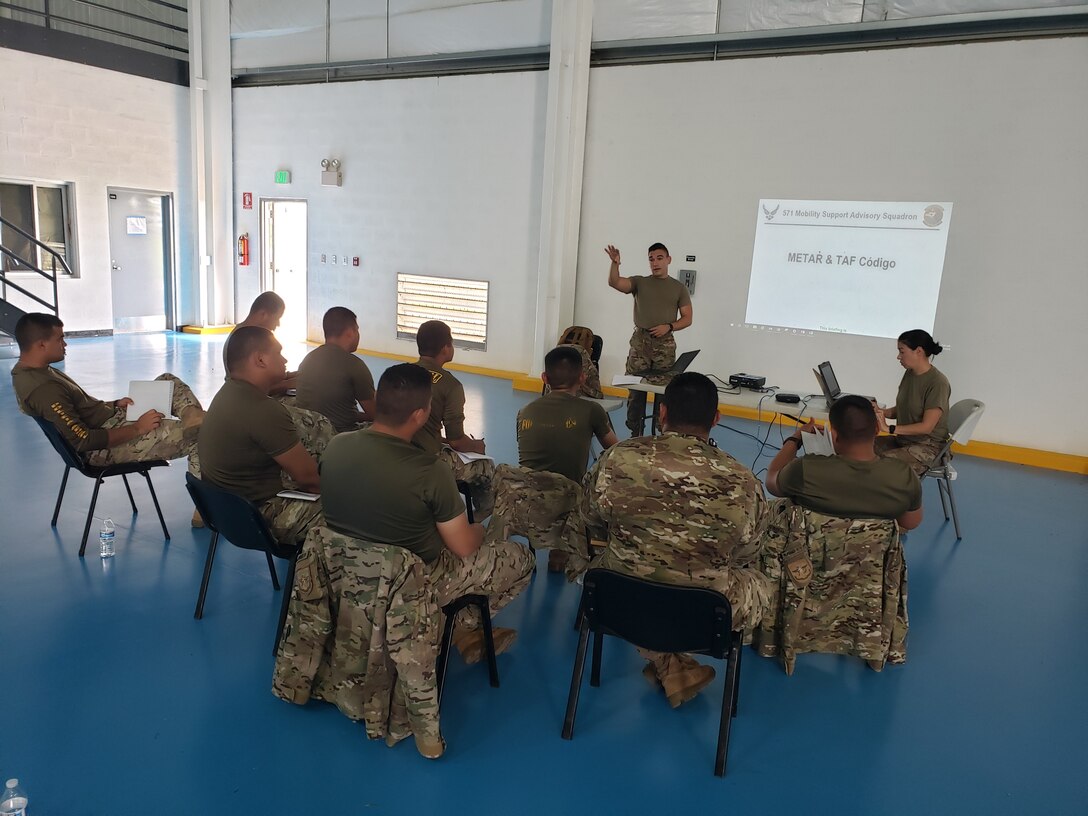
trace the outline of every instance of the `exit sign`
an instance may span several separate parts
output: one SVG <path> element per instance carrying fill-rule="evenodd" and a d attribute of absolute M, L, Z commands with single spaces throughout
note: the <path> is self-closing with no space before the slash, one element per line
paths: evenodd
<path fill-rule="evenodd" d="M 289 184 L 291 180 L 290 175 L 290 171 L 284 170 L 279 170 L 275 172 L 275 184 Z"/>

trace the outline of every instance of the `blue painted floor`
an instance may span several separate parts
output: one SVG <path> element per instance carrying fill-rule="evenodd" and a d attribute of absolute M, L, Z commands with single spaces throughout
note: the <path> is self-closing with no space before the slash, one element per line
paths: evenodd
<path fill-rule="evenodd" d="M 327 704 L 293 707 L 270 694 L 271 650 L 279 603 L 259 554 L 221 548 L 202 622 L 192 618 L 209 533 L 191 530 L 181 463 L 153 474 L 174 539 L 165 547 L 145 487 L 133 483 L 141 514 L 131 519 L 122 485 L 106 483 L 98 507 L 118 524 L 117 557 L 103 563 L 92 546 L 84 560 L 75 556 L 92 483 L 74 475 L 56 531 L 48 525 L 63 466 L 36 426 L 17 412 L 8 375 L 12 360 L 0 362 L 0 779 L 18 775 L 30 795 L 32 816 L 319 813 L 668 813 L 869 814 L 1085 814 L 1088 808 L 1085 622 L 1088 618 L 1088 494 L 1084 477 L 959 457 L 956 488 L 966 537 L 960 544 L 941 515 L 935 484 L 926 484 L 927 520 L 908 539 L 911 626 L 908 663 L 877 674 L 848 657 L 803 656 L 789 679 L 776 664 L 747 651 L 726 779 L 713 778 L 712 767 L 722 683 L 721 673 L 707 694 L 674 712 L 642 679 L 634 649 L 612 641 L 606 644 L 602 688 L 583 687 L 575 740 L 559 739 L 576 637 L 571 627 L 578 589 L 545 572 L 497 620 L 520 631 L 519 643 L 499 660 L 502 688 L 488 688 L 485 669 L 452 661 L 441 724 L 450 749 L 438 763 L 422 760 L 409 742 L 389 750 Z M 221 338 L 165 334 L 72 340 L 65 370 L 92 393 L 107 399 L 124 394 L 128 382 L 171 369 L 208 402 L 221 382 Z M 507 382 L 463 374 L 469 397 L 468 431 L 487 437 L 489 451 L 502 461 L 515 460 L 514 414 L 532 395 L 512 392 Z M 756 441 L 719 429 L 718 443 L 748 464 L 757 455 Z M 758 432 L 756 423 L 727 420 L 738 431 Z M 369 360 L 376 377 L 389 361 Z M 305 348 L 289 349 L 296 363 Z"/>

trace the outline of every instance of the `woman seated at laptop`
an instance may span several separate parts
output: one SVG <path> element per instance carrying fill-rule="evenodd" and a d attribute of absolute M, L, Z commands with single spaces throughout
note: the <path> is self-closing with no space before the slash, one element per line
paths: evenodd
<path fill-rule="evenodd" d="M 894 407 L 876 411 L 880 430 L 891 435 L 878 437 L 876 441 L 876 451 L 879 455 L 893 457 L 906 461 L 918 475 L 922 475 L 942 449 L 949 436 L 947 421 L 951 388 L 948 380 L 931 362 L 931 358 L 943 350 L 927 331 L 916 329 L 905 332 L 899 336 L 897 343 L 899 363 L 906 369 L 899 387 Z M 886 419 L 896 419 L 896 425 L 889 426 Z"/>

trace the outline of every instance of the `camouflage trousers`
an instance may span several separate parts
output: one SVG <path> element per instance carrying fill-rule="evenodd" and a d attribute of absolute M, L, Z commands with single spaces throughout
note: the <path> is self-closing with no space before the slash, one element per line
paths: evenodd
<path fill-rule="evenodd" d="M 443 446 L 438 455 L 439 459 L 449 465 L 457 482 L 467 484 L 473 505 L 476 521 L 485 518 L 492 513 L 494 502 L 492 484 L 494 473 L 494 464 L 492 460 L 476 460 L 469 462 L 463 462 L 457 452 Z"/>
<path fill-rule="evenodd" d="M 317 412 L 295 406 L 281 401 L 288 411 L 299 435 L 301 444 L 315 460 L 320 461 L 326 447 L 336 432 L 328 418 Z M 287 473 L 282 472 L 282 483 L 286 489 L 298 489 L 298 485 L 293 481 Z"/>
<path fill-rule="evenodd" d="M 573 580 L 588 567 L 589 555 L 585 529 L 579 508 L 581 486 L 561 475 L 502 464 L 496 468 L 494 481 L 495 503 L 494 513 L 487 531 L 488 538 L 506 539 L 513 535 L 526 537 L 532 549 L 550 549 L 568 554 L 566 570 L 568 579 Z"/>
<path fill-rule="evenodd" d="M 888 435 L 878 437 L 875 441 L 875 450 L 878 456 L 898 459 L 907 463 L 920 478 L 928 469 L 942 449 L 943 445 L 929 438 L 918 441 Z"/>
<path fill-rule="evenodd" d="M 530 582 L 535 566 L 535 559 L 530 548 L 505 540 L 485 540 L 478 551 L 465 558 L 460 558 L 444 547 L 438 558 L 427 566 L 430 582 L 435 591 L 439 607 L 444 606 L 466 594 L 483 594 L 488 596 L 491 615 L 495 614 L 521 593 Z M 476 630 L 481 624 L 478 612 L 471 608 L 460 611 L 457 621 L 458 626 Z"/>
<path fill-rule="evenodd" d="M 750 643 L 754 632 L 767 612 L 770 603 L 772 588 L 769 580 L 757 569 L 753 568 L 730 568 L 714 575 L 696 576 L 686 576 L 685 580 L 675 582 L 687 585 L 703 587 L 719 591 L 729 599 L 732 610 L 732 629 L 744 633 L 744 643 Z M 679 664 L 690 668 L 694 662 L 688 655 L 655 652 L 639 647 L 638 652 L 646 659 L 654 663 L 660 675 L 670 664 Z M 653 580 L 661 580 L 658 569 L 653 576 Z"/>
<path fill-rule="evenodd" d="M 286 546 L 301 546 L 311 529 L 324 524 L 323 507 L 320 501 L 307 501 L 276 496 L 261 504 L 259 509 L 267 524 L 270 531 L 277 541 Z"/>
<path fill-rule="evenodd" d="M 676 350 L 675 338 L 671 333 L 659 338 L 654 338 L 648 330 L 635 328 L 630 340 L 630 347 L 625 368 L 625 374 L 642 376 L 651 383 L 665 385 L 671 377 L 666 372 L 675 364 Z M 631 432 L 632 437 L 644 436 L 644 424 L 647 400 L 646 393 L 641 391 L 631 391 L 629 395 L 626 425 Z M 655 411 L 658 404 L 655 400 Z"/>
<path fill-rule="evenodd" d="M 89 464 L 99 467 L 116 464 L 162 459 L 171 460 L 188 456 L 188 471 L 200 477 L 199 457 L 197 451 L 197 439 L 198 427 L 183 429 L 181 421 L 173 419 L 164 419 L 157 429 L 117 446 L 90 452 L 86 458 Z M 201 409 L 201 405 L 188 385 L 172 374 L 163 373 L 156 380 L 169 380 L 174 382 L 171 412 L 174 416 L 180 416 L 181 412 L 190 407 Z M 101 427 L 110 430 L 132 424 L 126 420 L 127 409 L 119 407 Z"/>

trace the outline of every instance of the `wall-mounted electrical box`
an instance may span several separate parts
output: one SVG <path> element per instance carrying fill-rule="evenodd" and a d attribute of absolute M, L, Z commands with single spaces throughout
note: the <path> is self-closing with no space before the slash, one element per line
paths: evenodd
<path fill-rule="evenodd" d="M 688 290 L 690 295 L 695 295 L 696 274 L 696 270 L 686 269 L 681 269 L 678 273 L 678 279 Z"/>

